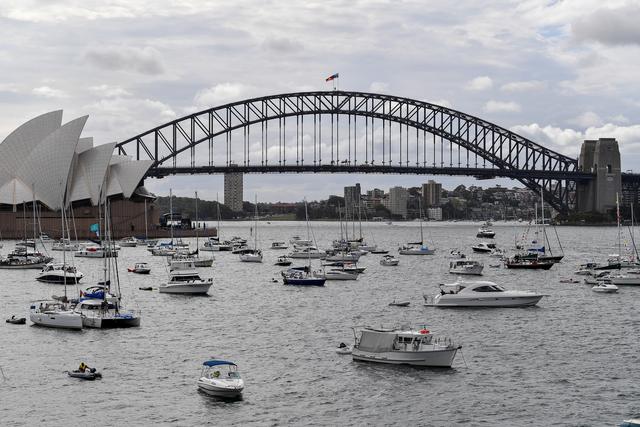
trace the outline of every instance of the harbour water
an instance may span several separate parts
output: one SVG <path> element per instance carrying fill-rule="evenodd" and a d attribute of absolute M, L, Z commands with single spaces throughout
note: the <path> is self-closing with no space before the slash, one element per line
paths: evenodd
<path fill-rule="evenodd" d="M 125 305 L 142 310 L 142 326 L 132 329 L 68 331 L 0 324 L 0 424 L 5 425 L 253 425 L 532 425 L 613 425 L 640 412 L 640 345 L 638 340 L 640 287 L 622 286 L 618 294 L 595 294 L 588 285 L 558 283 L 584 261 L 602 260 L 616 251 L 616 229 L 603 227 L 558 227 L 566 258 L 548 271 L 517 271 L 488 267 L 498 260 L 470 253 L 478 224 L 431 223 L 425 227 L 426 237 L 436 245 L 436 256 L 402 256 L 398 267 L 380 267 L 380 255 L 366 254 L 359 263 L 368 269 L 357 281 L 327 282 L 327 287 L 297 288 L 271 282 L 281 270 L 272 263 L 285 252 L 267 249 L 273 240 L 287 240 L 294 235 L 306 236 L 304 222 L 259 224 L 259 237 L 265 256 L 263 264 L 243 264 L 232 253 L 217 253 L 213 268 L 201 269 L 202 277 L 215 277 L 209 297 L 176 296 L 138 290 L 139 286 L 156 286 L 168 278 L 164 258 L 150 256 L 145 247 L 122 248 L 118 260 Z M 335 354 L 339 342 L 353 343 L 352 325 L 392 325 L 398 323 L 427 326 L 435 334 L 445 334 L 464 346 L 451 369 L 431 369 L 352 362 L 351 357 Z M 422 294 L 436 295 L 438 284 L 456 280 L 448 271 L 447 253 L 454 247 L 485 263 L 484 278 L 514 289 L 527 289 L 549 294 L 535 307 L 519 309 L 439 309 L 423 306 Z M 202 362 L 211 356 L 236 361 L 246 382 L 244 400 L 231 403 L 217 401 L 198 392 L 195 385 Z M 63 292 L 62 286 L 37 283 L 35 270 L 0 271 L 0 314 L 27 316 L 28 302 Z M 378 223 L 365 226 L 366 239 L 397 254 L 398 244 L 419 240 L 419 224 L 414 222 L 389 225 Z M 104 373 L 102 381 L 84 382 L 68 378 L 63 371 L 75 368 L 82 361 Z M 495 225 L 497 245 L 512 250 L 515 236 L 522 234 L 524 224 Z M 83 287 L 101 280 L 101 260 L 75 258 L 74 262 L 85 275 Z M 312 223 L 319 247 L 325 247 L 339 235 L 338 223 Z M 252 223 L 223 223 L 222 238 L 238 235 L 248 238 Z M 149 277 L 126 273 L 126 267 L 137 261 L 147 261 L 153 269 Z M 395 298 L 412 300 L 407 309 L 387 306 Z M 12 249 L 13 242 L 5 241 L 3 254 Z"/>

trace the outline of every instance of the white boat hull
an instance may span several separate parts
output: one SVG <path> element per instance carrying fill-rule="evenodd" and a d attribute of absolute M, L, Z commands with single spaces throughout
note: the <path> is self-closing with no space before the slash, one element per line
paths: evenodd
<path fill-rule="evenodd" d="M 197 383 L 198 389 L 207 394 L 211 396 L 219 397 L 224 398 L 240 398 L 244 387 L 240 385 L 238 386 L 228 385 L 226 386 L 213 384 L 212 381 L 205 378 L 200 378 Z"/>
<path fill-rule="evenodd" d="M 389 261 L 381 260 L 380 263 L 380 265 L 385 266 L 395 266 L 399 265 L 399 260 L 395 260 Z"/>
<path fill-rule="evenodd" d="M 429 249 L 424 250 L 422 249 L 400 249 L 399 252 L 400 255 L 433 255 L 435 254 L 435 250 Z"/>
<path fill-rule="evenodd" d="M 401 351 L 373 352 L 363 351 L 357 348 L 352 349 L 352 354 L 353 360 L 392 364 L 404 364 L 418 366 L 443 367 L 451 367 L 456 354 L 460 347 L 448 348 L 443 347 L 438 349 L 437 345 L 435 350 L 421 351 Z"/>
<path fill-rule="evenodd" d="M 73 312 L 46 312 L 42 313 L 34 311 L 30 311 L 30 321 L 36 325 L 53 328 L 72 329 L 78 330 L 83 328 L 83 319 L 81 315 Z"/>
<path fill-rule="evenodd" d="M 240 256 L 240 261 L 245 262 L 261 263 L 263 258 L 262 259 L 262 255 L 248 254 L 243 254 L 241 255 Z"/>
<path fill-rule="evenodd" d="M 544 295 L 538 295 L 514 297 L 504 297 L 500 298 L 492 297 L 481 298 L 475 297 L 466 297 L 461 296 L 457 299 L 453 294 L 449 299 L 441 298 L 436 298 L 435 303 L 424 305 L 439 307 L 523 307 L 536 305 Z"/>
<path fill-rule="evenodd" d="M 212 282 L 181 282 L 179 283 L 169 283 L 161 285 L 158 289 L 160 293 L 177 294 L 190 294 L 194 295 L 199 294 L 207 294 L 208 290 L 212 286 Z"/>
<path fill-rule="evenodd" d="M 482 275 L 483 267 L 482 265 L 475 265 L 469 267 L 451 268 L 448 272 L 452 274 L 463 275 Z"/>

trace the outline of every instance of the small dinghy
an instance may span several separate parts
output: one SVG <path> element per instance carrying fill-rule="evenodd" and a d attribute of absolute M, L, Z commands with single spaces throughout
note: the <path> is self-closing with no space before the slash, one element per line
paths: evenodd
<path fill-rule="evenodd" d="M 90 368 L 86 367 L 84 370 L 80 370 L 80 369 L 72 371 L 66 371 L 69 377 L 92 381 L 96 379 L 101 379 L 102 377 L 101 373 L 96 371 L 96 368 Z"/>
<path fill-rule="evenodd" d="M 141 263 L 137 263 L 133 266 L 135 267 L 130 267 L 127 269 L 129 273 L 130 272 L 138 274 L 149 274 L 151 269 L 150 268 L 147 263 L 142 262 Z"/>
<path fill-rule="evenodd" d="M 559 279 L 559 283 L 580 283 L 580 280 L 573 278 L 564 278 L 560 280 Z"/>
<path fill-rule="evenodd" d="M 410 301 L 398 301 L 394 300 L 393 302 L 389 303 L 389 306 L 404 307 L 406 307 L 410 305 Z"/>
<path fill-rule="evenodd" d="M 600 293 L 615 293 L 618 291 L 618 287 L 615 285 L 607 283 L 600 283 L 592 287 L 592 291 Z"/>
<path fill-rule="evenodd" d="M 341 342 L 336 350 L 336 353 L 342 355 L 348 355 L 352 353 L 352 352 L 351 348 L 347 345 L 345 343 Z"/>
<path fill-rule="evenodd" d="M 8 319 L 6 319 L 6 323 L 15 324 L 26 324 L 26 318 L 18 318 L 13 315 L 12 316 L 12 317 Z"/>
<path fill-rule="evenodd" d="M 153 289 L 153 288 L 149 286 L 150 287 L 139 287 L 139 290 L 148 291 L 152 291 Z"/>
<path fill-rule="evenodd" d="M 376 254 L 387 254 L 390 252 L 387 250 L 374 250 L 369 253 Z"/>

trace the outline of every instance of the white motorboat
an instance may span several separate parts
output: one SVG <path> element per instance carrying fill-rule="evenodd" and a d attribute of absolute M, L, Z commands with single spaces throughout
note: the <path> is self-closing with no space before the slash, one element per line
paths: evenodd
<path fill-rule="evenodd" d="M 244 382 L 237 369 L 237 365 L 232 362 L 221 360 L 210 360 L 203 363 L 203 367 L 200 378 L 197 382 L 197 386 L 199 390 L 211 396 L 223 398 L 234 399 L 241 398 L 244 387 Z"/>
<path fill-rule="evenodd" d="M 449 253 L 449 254 L 448 258 L 453 259 L 462 259 L 466 258 L 466 255 L 457 249 L 452 249 Z"/>
<path fill-rule="evenodd" d="M 618 289 L 619 289 L 616 285 L 602 281 L 597 284 L 591 288 L 593 292 L 604 293 L 617 293 Z"/>
<path fill-rule="evenodd" d="M 100 246 L 87 246 L 82 248 L 74 253 L 75 257 L 96 258 L 115 257 L 119 256 L 116 249 L 110 249 L 104 248 Z"/>
<path fill-rule="evenodd" d="M 393 255 L 384 255 L 380 260 L 380 265 L 385 266 L 397 266 L 399 263 L 399 259 L 394 257 Z"/>
<path fill-rule="evenodd" d="M 209 237 L 207 241 L 206 241 L 201 249 L 205 251 L 232 251 L 234 245 L 229 241 L 221 241 L 216 237 Z"/>
<path fill-rule="evenodd" d="M 423 244 L 417 243 L 415 244 L 406 244 L 400 247 L 398 251 L 400 255 L 435 255 L 435 249 L 431 249 L 427 246 Z"/>
<path fill-rule="evenodd" d="M 482 242 L 480 242 L 472 246 L 472 250 L 475 252 L 482 253 L 488 253 L 492 252 L 493 249 L 495 249 L 495 244 L 493 244 Z"/>
<path fill-rule="evenodd" d="M 483 264 L 479 262 L 474 260 L 461 259 L 450 262 L 449 273 L 453 274 L 466 275 L 482 275 L 482 273 L 484 266 Z"/>
<path fill-rule="evenodd" d="M 208 290 L 213 284 L 213 278 L 203 279 L 201 278 L 192 261 L 187 261 L 185 265 L 184 263 L 178 268 L 174 268 L 174 270 L 169 272 L 169 282 L 162 284 L 158 288 L 160 293 L 183 294 L 207 294 Z"/>
<path fill-rule="evenodd" d="M 326 261 L 340 261 L 357 262 L 362 254 L 358 251 L 331 251 L 326 253 Z"/>
<path fill-rule="evenodd" d="M 481 238 L 494 238 L 496 233 L 487 226 L 483 225 L 478 231 L 476 237 Z"/>
<path fill-rule="evenodd" d="M 313 241 L 310 239 L 303 239 L 299 236 L 293 236 L 289 241 L 289 243 L 294 245 L 300 247 L 310 246 L 313 245 Z"/>
<path fill-rule="evenodd" d="M 300 259 L 324 259 L 327 255 L 325 251 L 319 249 L 314 246 L 305 246 L 303 247 L 297 248 L 289 254 L 288 253 L 289 258 Z"/>
<path fill-rule="evenodd" d="M 134 267 L 130 267 L 128 268 L 128 272 L 132 272 L 138 274 L 149 274 L 151 270 L 151 269 L 147 263 L 144 262 L 134 263 Z"/>
<path fill-rule="evenodd" d="M 138 246 L 138 239 L 132 236 L 120 240 L 118 244 L 122 247 L 134 247 Z"/>
<path fill-rule="evenodd" d="M 84 277 L 83 273 L 77 271 L 76 267 L 67 265 L 62 263 L 47 263 L 35 279 L 41 282 L 59 284 L 77 284 Z"/>
<path fill-rule="evenodd" d="M 61 240 L 53 243 L 51 249 L 54 251 L 61 251 L 74 252 L 80 250 L 80 245 L 77 243 L 71 243 L 69 239 L 61 239 Z"/>
<path fill-rule="evenodd" d="M 536 305 L 544 295 L 528 291 L 507 290 L 501 286 L 489 281 L 472 281 L 468 282 L 460 281 L 450 284 L 441 284 L 439 293 L 434 298 L 424 295 L 425 305 L 439 307 L 523 307 Z"/>
<path fill-rule="evenodd" d="M 354 328 L 355 343 L 352 352 L 352 360 L 374 362 L 390 364 L 404 364 L 420 366 L 443 367 L 451 367 L 456 354 L 461 347 L 453 343 L 450 339 L 443 337 L 434 337 L 427 329 L 415 330 L 407 328 L 400 329 L 394 328 L 388 329 L 364 327 L 362 328 Z"/>
<path fill-rule="evenodd" d="M 30 306 L 30 321 L 36 325 L 54 328 L 71 329 L 80 330 L 83 326 L 83 319 L 82 315 L 71 310 L 66 303 L 55 300 L 34 301 Z"/>
<path fill-rule="evenodd" d="M 251 250 L 243 252 L 243 253 L 239 255 L 239 257 L 240 261 L 245 262 L 252 262 L 261 263 L 263 259 L 262 251 L 258 249 L 251 249 Z"/>
<path fill-rule="evenodd" d="M 280 266 L 290 266 L 292 263 L 292 261 L 285 255 L 278 257 L 276 262 L 275 265 Z"/>
<path fill-rule="evenodd" d="M 285 242 L 281 241 L 273 241 L 271 245 L 271 249 L 280 250 L 288 249 L 288 247 Z"/>
<path fill-rule="evenodd" d="M 324 279 L 329 280 L 357 280 L 359 275 L 357 272 L 348 272 L 343 270 L 335 269 L 331 269 L 322 271 L 324 270 L 315 271 L 314 274 L 315 277 Z"/>

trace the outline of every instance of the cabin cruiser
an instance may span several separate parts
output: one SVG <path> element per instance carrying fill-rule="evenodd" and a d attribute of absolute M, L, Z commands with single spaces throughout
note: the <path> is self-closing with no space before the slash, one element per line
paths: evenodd
<path fill-rule="evenodd" d="M 428 329 L 414 330 L 407 328 L 393 328 L 389 329 L 365 327 L 353 328 L 355 341 L 352 351 L 352 360 L 394 364 L 404 364 L 420 366 L 443 367 L 451 367 L 456 353 L 462 347 L 453 343 L 450 339 L 443 337 L 434 337 Z"/>
<path fill-rule="evenodd" d="M 261 263 L 263 259 L 262 251 L 259 249 L 250 249 L 246 251 L 239 255 L 240 261 L 245 262 L 254 262 Z"/>
<path fill-rule="evenodd" d="M 186 260 L 175 264 L 169 274 L 169 281 L 159 286 L 159 293 L 184 294 L 207 294 L 208 290 L 213 284 L 213 278 L 203 279 L 201 278 L 192 261 Z"/>
<path fill-rule="evenodd" d="M 234 248 L 232 242 L 228 241 L 220 241 L 218 237 L 209 237 L 207 241 L 206 240 L 201 250 L 210 251 L 230 251 Z"/>
<path fill-rule="evenodd" d="M 338 251 L 332 250 L 326 252 L 326 261 L 342 261 L 357 262 L 361 256 L 361 252 L 357 251 Z"/>
<path fill-rule="evenodd" d="M 138 239 L 132 236 L 120 240 L 118 244 L 122 247 L 137 247 L 139 242 Z"/>
<path fill-rule="evenodd" d="M 303 239 L 299 236 L 293 236 L 289 241 L 289 243 L 299 247 L 311 246 L 313 244 L 312 240 L 308 239 Z"/>
<path fill-rule="evenodd" d="M 398 250 L 400 255 L 435 255 L 435 249 L 431 249 L 426 245 L 422 243 L 409 243 L 411 244 L 406 244 L 402 246 Z"/>
<path fill-rule="evenodd" d="M 333 267 L 333 269 L 344 271 L 351 273 L 355 273 L 360 274 L 364 273 L 367 267 L 360 267 L 355 263 L 347 261 L 334 261 L 332 262 L 327 262 L 322 264 L 323 267 Z"/>
<path fill-rule="evenodd" d="M 276 262 L 275 265 L 280 266 L 290 266 L 292 263 L 291 259 L 285 255 L 283 255 L 278 257 Z"/>
<path fill-rule="evenodd" d="M 281 250 L 288 249 L 288 247 L 285 242 L 279 241 L 273 241 L 271 245 L 271 249 Z"/>
<path fill-rule="evenodd" d="M 60 263 L 47 263 L 35 279 L 41 282 L 59 284 L 78 284 L 84 275 L 77 270 L 75 266 L 71 266 Z"/>
<path fill-rule="evenodd" d="M 327 280 L 358 280 L 358 272 L 349 272 L 339 269 L 330 269 L 328 270 L 319 270 L 314 272 L 314 276 L 318 278 L 323 278 Z"/>
<path fill-rule="evenodd" d="M 494 249 L 496 248 L 495 244 L 482 242 L 480 242 L 472 246 L 472 250 L 475 252 L 482 253 L 489 253 Z"/>
<path fill-rule="evenodd" d="M 399 263 L 399 259 L 394 257 L 393 255 L 384 255 L 380 261 L 380 265 L 385 266 L 397 266 Z"/>
<path fill-rule="evenodd" d="M 81 314 L 84 327 L 97 328 L 117 328 L 136 327 L 140 326 L 140 317 L 137 311 L 125 309 L 121 304 L 121 298 L 108 292 L 110 281 L 107 281 L 106 285 L 102 282 L 95 286 L 90 287 L 81 292 L 79 300 L 74 309 L 75 312 Z"/>
<path fill-rule="evenodd" d="M 485 225 L 478 230 L 476 237 L 479 238 L 494 238 L 496 233 L 487 226 Z"/>
<path fill-rule="evenodd" d="M 30 308 L 30 321 L 36 325 L 54 328 L 71 329 L 81 330 L 83 326 L 83 316 L 79 313 L 75 312 L 69 308 L 67 303 L 59 300 L 44 300 L 31 303 Z"/>
<path fill-rule="evenodd" d="M 482 275 L 482 271 L 484 267 L 483 263 L 473 260 L 461 259 L 459 260 L 451 261 L 449 268 L 449 273 L 453 274 L 468 275 Z"/>
<path fill-rule="evenodd" d="M 150 268 L 147 263 L 143 262 L 138 262 L 140 263 L 135 263 L 133 267 L 131 267 L 127 268 L 128 272 L 132 272 L 138 274 L 149 274 L 151 269 Z"/>
<path fill-rule="evenodd" d="M 294 249 L 288 256 L 295 259 L 322 259 L 326 258 L 327 254 L 325 251 L 319 249 L 314 246 L 305 246 Z"/>
<path fill-rule="evenodd" d="M 210 360 L 204 362 L 200 378 L 197 382 L 197 386 L 199 390 L 211 396 L 233 399 L 241 398 L 244 387 L 244 382 L 237 369 L 237 365 L 232 362 L 221 360 Z"/>
<path fill-rule="evenodd" d="M 451 259 L 462 259 L 466 258 L 466 255 L 459 250 L 457 249 L 453 249 L 449 252 L 449 256 L 447 256 Z"/>
<path fill-rule="evenodd" d="M 61 251 L 74 252 L 80 250 L 80 245 L 77 243 L 73 243 L 68 239 L 61 239 L 61 240 L 53 243 L 51 249 L 54 251 Z"/>
<path fill-rule="evenodd" d="M 75 257 L 96 258 L 115 257 L 119 256 L 115 247 L 110 249 L 100 246 L 87 246 L 82 248 L 74 253 Z"/>
<path fill-rule="evenodd" d="M 425 305 L 439 307 L 523 307 L 536 305 L 544 295 L 527 291 L 507 290 L 501 286 L 489 281 L 456 281 L 455 283 L 449 284 L 441 284 L 439 293 L 434 298 L 424 295 Z"/>
<path fill-rule="evenodd" d="M 603 281 L 601 281 L 595 285 L 591 288 L 593 292 L 604 293 L 616 293 L 619 289 L 617 286 L 611 283 L 607 283 Z"/>

